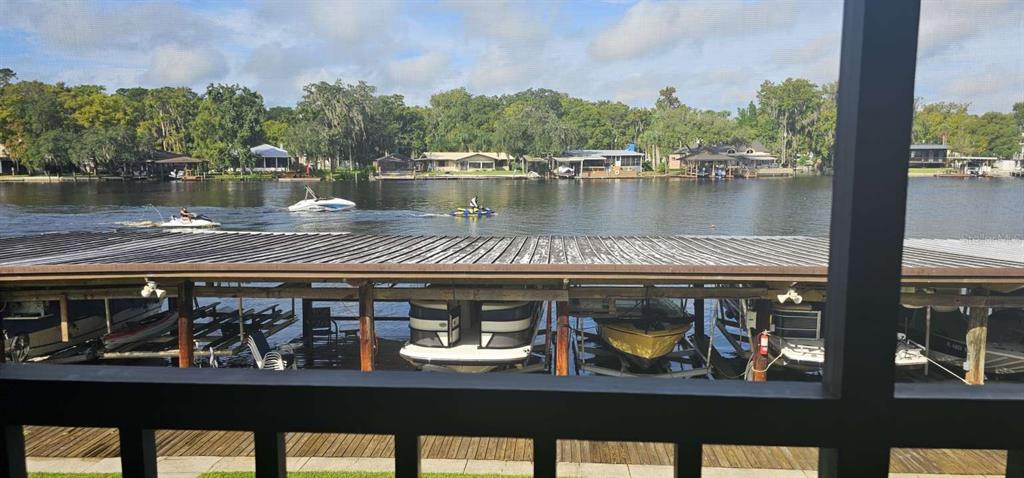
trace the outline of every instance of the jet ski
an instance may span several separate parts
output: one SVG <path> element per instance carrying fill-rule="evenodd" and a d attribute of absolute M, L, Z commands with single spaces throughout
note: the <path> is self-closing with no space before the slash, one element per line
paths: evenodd
<path fill-rule="evenodd" d="M 169 228 L 211 228 L 220 227 L 221 224 L 208 217 L 203 215 L 191 214 L 190 219 L 184 219 L 179 216 L 172 217 L 168 221 L 158 224 L 158 227 Z"/>
<path fill-rule="evenodd" d="M 451 216 L 462 217 L 473 217 L 490 216 L 496 214 L 494 210 L 485 207 L 483 208 L 459 208 L 449 213 Z"/>
<path fill-rule="evenodd" d="M 306 186 L 306 194 L 304 199 L 288 207 L 288 210 L 292 212 L 308 212 L 335 211 L 342 210 L 357 206 L 354 202 L 339 198 L 322 198 L 316 195 L 313 190 Z"/>

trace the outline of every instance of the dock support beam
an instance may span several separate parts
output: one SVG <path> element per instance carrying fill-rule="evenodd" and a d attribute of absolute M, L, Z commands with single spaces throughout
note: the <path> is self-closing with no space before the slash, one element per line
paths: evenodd
<path fill-rule="evenodd" d="M 370 372 L 374 371 L 375 365 L 375 354 L 376 338 L 374 326 L 374 310 L 373 283 L 368 282 L 359 285 L 359 329 L 360 351 L 360 367 L 362 372 Z"/>
<path fill-rule="evenodd" d="M 569 306 L 568 302 L 558 302 L 556 306 L 557 311 L 556 360 L 556 376 L 567 376 L 569 372 Z"/>
<path fill-rule="evenodd" d="M 771 305 L 769 301 L 765 300 L 757 300 L 755 304 L 756 315 L 755 322 L 755 332 L 752 336 L 754 341 L 750 344 L 752 358 L 750 376 L 750 381 L 759 382 L 763 382 L 767 381 L 767 370 L 769 362 L 769 357 L 765 354 L 760 354 L 760 341 L 763 333 L 767 333 L 770 328 Z"/>
<path fill-rule="evenodd" d="M 154 430 L 150 429 L 128 428 L 123 427 L 118 429 L 119 438 L 122 476 L 129 478 L 157 478 L 157 456 Z"/>
<path fill-rule="evenodd" d="M 61 342 L 70 342 L 70 334 L 69 313 L 68 300 L 67 296 L 61 296 L 59 300 L 60 326 Z"/>
<path fill-rule="evenodd" d="M 192 365 L 194 348 L 193 339 L 193 291 L 194 285 L 192 281 L 185 280 L 179 285 L 177 305 L 178 313 L 178 332 L 179 368 L 187 368 Z"/>
<path fill-rule="evenodd" d="M 22 425 L 3 425 L 3 432 L 0 440 L 0 476 L 5 476 L 13 478 L 25 478 L 27 475 L 26 466 L 25 445 Z"/>
<path fill-rule="evenodd" d="M 313 337 L 313 300 L 304 298 L 301 300 L 302 318 L 302 332 L 303 348 L 304 368 L 310 369 L 315 368 Z"/>
<path fill-rule="evenodd" d="M 395 450 L 394 454 L 395 462 L 395 474 L 396 478 L 418 478 L 420 475 L 421 453 L 421 441 L 419 435 L 398 433 L 394 436 L 395 442 Z"/>
<path fill-rule="evenodd" d="M 985 377 L 985 359 L 987 338 L 988 308 L 982 307 L 970 307 L 969 314 L 968 328 L 966 336 L 967 358 L 967 370 L 965 376 L 966 381 L 972 385 L 983 385 Z"/>
<path fill-rule="evenodd" d="M 255 468 L 255 478 L 285 478 L 286 474 L 286 453 L 284 432 L 257 430 L 254 434 Z"/>

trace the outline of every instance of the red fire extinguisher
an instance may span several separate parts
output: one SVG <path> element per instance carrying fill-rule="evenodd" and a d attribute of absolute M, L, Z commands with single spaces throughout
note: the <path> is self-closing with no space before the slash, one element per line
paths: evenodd
<path fill-rule="evenodd" d="M 768 356 L 768 350 L 769 336 L 767 331 L 762 331 L 758 336 L 758 354 L 761 356 Z"/>

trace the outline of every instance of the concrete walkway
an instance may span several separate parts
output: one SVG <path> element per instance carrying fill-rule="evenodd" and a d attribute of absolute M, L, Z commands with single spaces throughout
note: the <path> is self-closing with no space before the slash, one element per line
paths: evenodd
<path fill-rule="evenodd" d="M 205 472 L 220 471 L 254 471 L 254 457 L 189 456 L 185 457 L 158 457 L 158 473 L 161 478 L 194 478 Z M 593 478 L 669 478 L 673 476 L 672 466 L 581 463 L 562 463 L 558 464 L 558 476 Z M 439 472 L 477 474 L 532 475 L 532 466 L 531 462 L 515 461 L 436 459 L 423 459 L 422 472 Z M 316 457 L 288 457 L 286 468 L 290 471 L 368 471 L 387 472 L 393 470 L 393 460 L 389 458 L 338 458 Z M 56 458 L 28 457 L 27 462 L 29 472 L 74 473 L 120 473 L 120 458 Z M 704 467 L 702 474 L 705 478 L 814 478 L 818 475 L 815 471 Z M 890 474 L 890 478 L 997 478 L 996 476 L 976 475 L 942 475 Z"/>

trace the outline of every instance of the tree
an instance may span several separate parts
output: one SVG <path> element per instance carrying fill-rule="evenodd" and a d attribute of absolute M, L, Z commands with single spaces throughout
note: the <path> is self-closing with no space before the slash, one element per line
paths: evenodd
<path fill-rule="evenodd" d="M 68 166 L 67 145 L 74 131 L 70 124 L 70 120 L 60 100 L 60 96 L 64 91 L 62 86 L 50 85 L 36 81 L 24 81 L 3 86 L 0 98 L 0 139 L 14 161 L 33 170 L 52 171 L 61 171 Z"/>
<path fill-rule="evenodd" d="M 198 114 L 199 96 L 189 88 L 181 87 L 164 87 L 146 91 L 142 99 L 144 120 L 136 127 L 142 142 L 149 147 L 171 152 L 186 154 L 191 152 L 193 144 L 192 124 Z"/>
<path fill-rule="evenodd" d="M 676 95 L 676 88 L 672 86 L 667 86 L 659 91 L 659 97 L 656 101 L 655 106 L 656 109 L 671 109 L 678 108 L 683 105 Z"/>
<path fill-rule="evenodd" d="M 243 169 L 251 165 L 253 157 L 249 149 L 259 143 L 263 136 L 262 127 L 265 112 L 262 96 L 248 88 L 237 85 L 210 84 L 200 101 L 197 114 L 191 125 L 195 145 L 193 149 L 199 156 L 209 160 L 214 168 L 225 168 L 235 166 Z"/>
<path fill-rule="evenodd" d="M 0 68 L 0 89 L 12 83 L 16 77 L 16 73 L 12 69 L 8 68 Z"/>
<path fill-rule="evenodd" d="M 297 127 L 301 129 L 291 136 L 296 139 L 303 155 L 329 160 L 331 169 L 335 169 L 338 158 L 347 158 L 350 166 L 355 166 L 358 162 L 370 160 L 365 155 L 369 129 L 373 121 L 372 116 L 375 106 L 374 87 L 364 82 L 349 85 L 338 79 L 335 83 L 321 82 L 304 86 L 303 98 L 296 107 Z"/>
<path fill-rule="evenodd" d="M 779 132 L 778 146 L 781 151 L 783 163 L 791 163 L 791 158 L 810 151 L 806 133 L 813 127 L 813 113 L 819 111 L 822 98 L 816 85 L 805 79 L 788 78 L 778 85 L 770 81 L 763 82 L 757 94 L 758 109 L 770 119 L 772 127 Z"/>
<path fill-rule="evenodd" d="M 119 125 L 103 128 L 94 128 L 86 129 L 69 149 L 69 153 L 73 162 L 80 167 L 85 168 L 92 167 L 110 172 L 119 172 L 123 175 L 130 173 L 132 166 L 138 162 L 140 155 L 135 130 L 128 125 Z"/>

